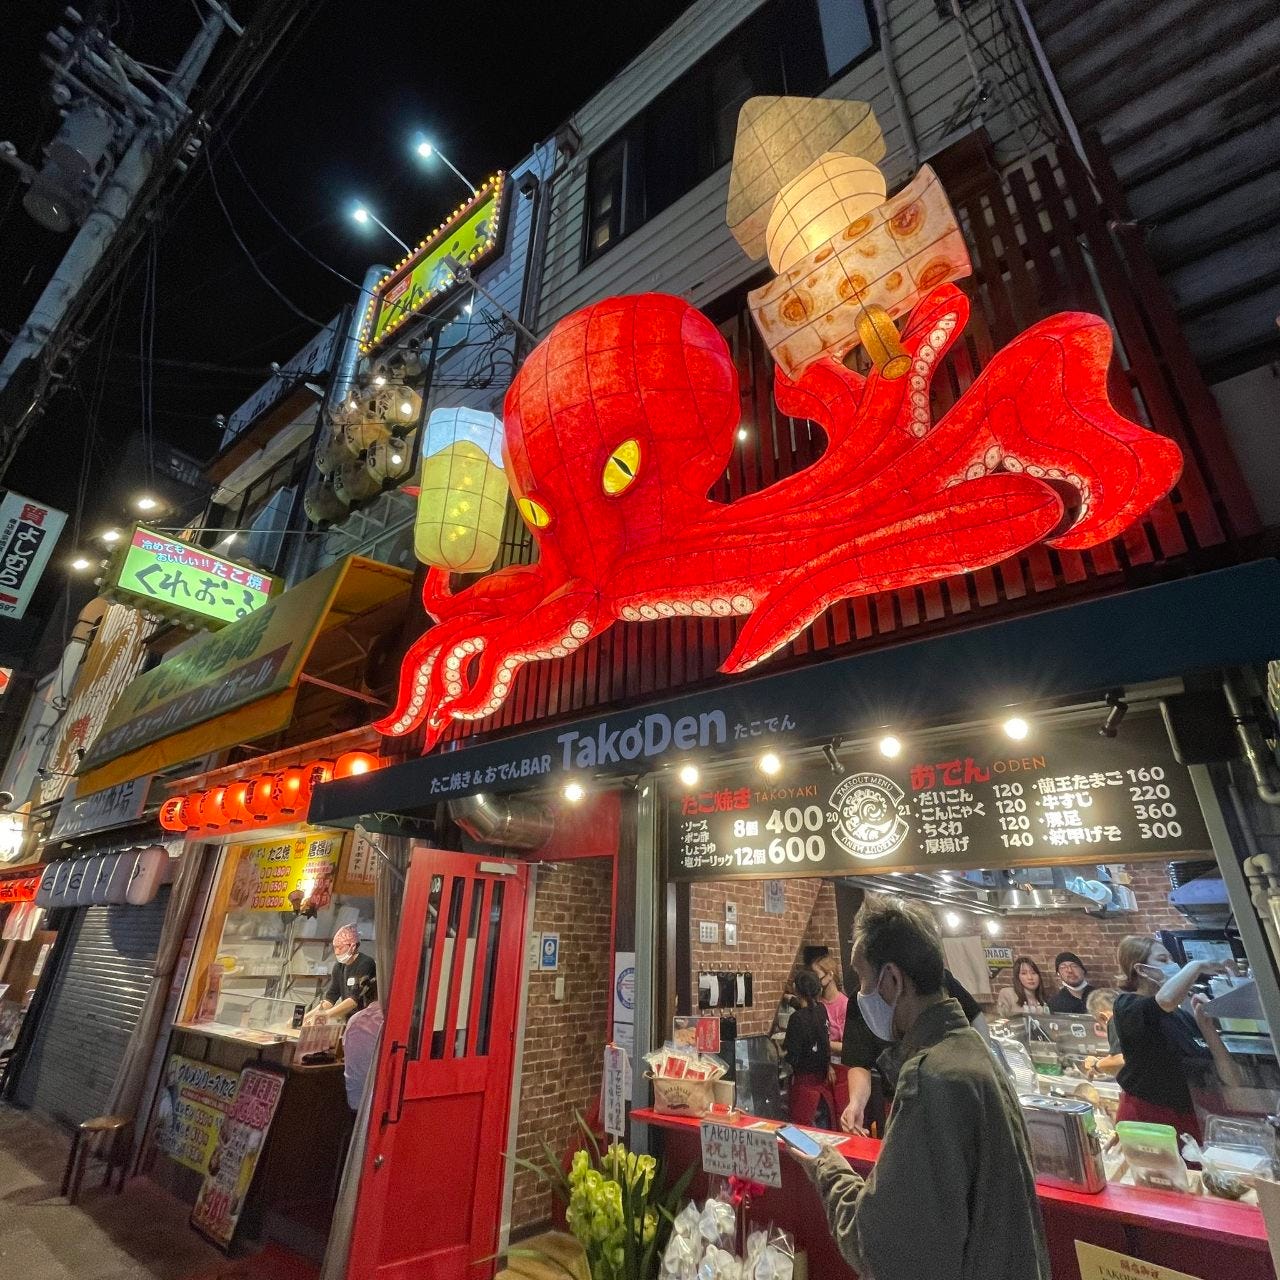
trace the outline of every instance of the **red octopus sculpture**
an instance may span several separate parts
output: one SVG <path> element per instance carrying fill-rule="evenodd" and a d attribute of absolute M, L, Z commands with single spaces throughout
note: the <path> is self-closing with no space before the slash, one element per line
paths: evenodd
<path fill-rule="evenodd" d="M 681 299 L 657 294 L 610 298 L 563 319 L 530 355 L 506 395 L 504 426 L 508 480 L 539 548 L 537 563 L 502 570 L 453 595 L 447 573 L 432 568 L 422 593 L 426 612 L 438 621 L 406 654 L 396 709 L 376 726 L 385 735 L 403 735 L 424 724 L 428 749 L 453 718 L 483 718 L 501 706 L 523 664 L 570 653 L 615 622 L 677 616 L 747 617 L 722 671 L 741 672 L 768 658 L 836 601 L 988 567 L 1038 542 L 1079 551 L 1115 537 L 1172 488 L 1181 470 L 1177 444 L 1122 417 L 1109 402 L 1105 384 L 1112 334 L 1103 319 L 1084 313 L 1063 313 L 1037 323 L 998 353 L 953 407 L 933 423 L 929 390 L 938 365 L 963 331 L 970 307 L 964 294 L 949 284 L 933 291 L 911 314 L 901 340 L 912 362 L 907 376 L 858 375 L 827 356 L 794 381 L 777 370 L 774 397 L 783 413 L 816 421 L 829 437 L 825 453 L 810 467 L 727 505 L 706 496 L 730 461 L 739 424 L 739 385 L 727 345 L 711 321 Z"/>

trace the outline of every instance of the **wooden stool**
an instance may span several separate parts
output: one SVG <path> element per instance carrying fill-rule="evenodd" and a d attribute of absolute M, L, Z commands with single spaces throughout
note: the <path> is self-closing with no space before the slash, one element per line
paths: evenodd
<path fill-rule="evenodd" d="M 105 1177 L 101 1186 L 109 1187 L 113 1170 L 118 1164 L 119 1172 L 117 1195 L 123 1191 L 130 1156 L 133 1119 L 125 1116 L 110 1115 L 91 1118 L 81 1123 L 75 1133 L 62 1180 L 61 1194 L 74 1204 L 79 1191 L 85 1165 L 92 1156 L 94 1146 L 100 1144 L 103 1134 L 107 1141 Z"/>

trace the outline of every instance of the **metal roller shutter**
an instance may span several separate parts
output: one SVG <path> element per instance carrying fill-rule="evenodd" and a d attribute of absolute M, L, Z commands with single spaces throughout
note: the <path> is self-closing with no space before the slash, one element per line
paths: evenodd
<path fill-rule="evenodd" d="M 71 927 L 77 931 L 39 1022 L 16 1091 L 16 1100 L 69 1127 L 103 1113 L 119 1067 L 149 989 L 170 891 L 165 885 L 148 906 L 96 906 L 80 909 Z"/>

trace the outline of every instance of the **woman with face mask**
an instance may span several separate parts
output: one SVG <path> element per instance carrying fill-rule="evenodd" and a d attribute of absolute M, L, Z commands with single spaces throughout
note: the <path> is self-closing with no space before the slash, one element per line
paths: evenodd
<path fill-rule="evenodd" d="M 1182 1007 L 1194 984 L 1208 974 L 1223 971 L 1223 966 L 1195 960 L 1179 968 L 1157 937 L 1136 935 L 1124 938 L 1118 948 L 1122 990 L 1115 1000 L 1114 1019 L 1124 1063 L 1117 1076 L 1122 1092 L 1117 1119 L 1170 1125 L 1199 1139 L 1202 1133 L 1192 1102 L 1186 1072 L 1188 1062 L 1214 1063 L 1223 1084 L 1239 1084 L 1239 1075 L 1210 1016 L 1204 1010 L 1205 998 L 1198 995 L 1192 999 L 1192 1013 Z"/>

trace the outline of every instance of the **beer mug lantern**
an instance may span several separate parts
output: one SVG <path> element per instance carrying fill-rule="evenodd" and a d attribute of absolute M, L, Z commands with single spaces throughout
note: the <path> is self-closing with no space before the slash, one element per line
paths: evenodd
<path fill-rule="evenodd" d="M 501 420 L 488 412 L 467 408 L 443 408 L 432 411 L 425 428 L 415 529 L 415 553 L 421 562 L 453 572 L 466 573 L 487 571 L 498 555 L 508 492 L 501 452 L 503 435 Z"/>

